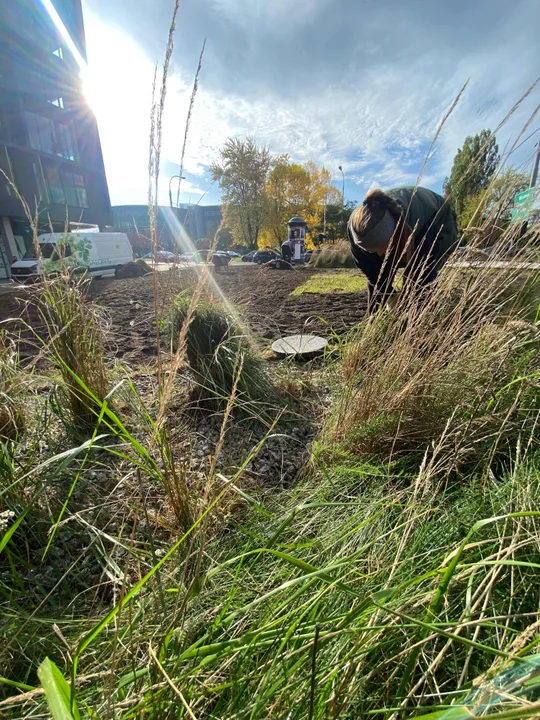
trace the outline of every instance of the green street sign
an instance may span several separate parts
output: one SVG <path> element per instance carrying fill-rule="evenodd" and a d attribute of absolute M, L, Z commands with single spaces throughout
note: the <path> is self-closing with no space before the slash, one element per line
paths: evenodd
<path fill-rule="evenodd" d="M 528 208 L 522 209 L 518 209 L 514 208 L 511 213 L 511 221 L 516 223 L 519 222 L 524 222 L 528 221 L 530 213 L 530 209 Z"/>
<path fill-rule="evenodd" d="M 514 208 L 511 215 L 512 222 L 526 222 L 529 217 L 531 208 L 534 198 L 535 188 L 532 187 L 515 195 L 514 202 Z"/>

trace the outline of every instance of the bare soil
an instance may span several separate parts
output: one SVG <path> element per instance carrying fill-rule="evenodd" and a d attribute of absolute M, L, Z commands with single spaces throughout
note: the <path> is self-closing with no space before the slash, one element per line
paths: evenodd
<path fill-rule="evenodd" d="M 246 264 L 233 263 L 227 272 L 221 272 L 208 281 L 204 292 L 215 299 L 224 298 L 237 309 L 254 334 L 261 339 L 263 346 L 281 336 L 305 332 L 329 336 L 332 332 L 343 334 L 359 322 L 366 311 L 367 298 L 365 292 L 345 293 L 306 293 L 292 297 L 291 292 L 314 274 L 332 274 L 341 271 L 315 268 L 296 268 L 292 270 L 278 270 Z M 157 340 L 156 316 L 165 317 L 172 297 L 194 286 L 199 271 L 194 269 L 182 269 L 138 278 L 122 279 L 113 278 L 92 281 L 89 291 L 89 298 L 101 307 L 109 330 L 108 351 L 113 355 L 133 365 L 145 365 L 155 360 Z M 38 289 L 22 287 L 11 293 L 0 295 L 0 323 L 10 318 L 9 329 L 19 328 L 22 334 L 21 354 L 23 358 L 36 354 L 36 348 L 30 341 L 30 333 L 25 323 L 42 332 L 39 317 L 32 303 Z"/>

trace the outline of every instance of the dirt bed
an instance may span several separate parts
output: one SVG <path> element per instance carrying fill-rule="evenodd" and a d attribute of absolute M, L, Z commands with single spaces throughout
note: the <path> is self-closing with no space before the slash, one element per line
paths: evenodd
<path fill-rule="evenodd" d="M 287 271 L 274 270 L 246 264 L 234 263 L 228 271 L 213 276 L 217 285 L 209 280 L 206 292 L 217 298 L 221 294 L 237 308 L 254 333 L 267 343 L 275 338 L 304 331 L 328 336 L 332 331 L 342 334 L 359 322 L 366 309 L 366 292 L 344 293 L 306 293 L 291 295 L 292 291 L 314 274 L 329 274 L 349 271 L 300 268 Z M 159 315 L 165 315 L 171 299 L 174 295 L 192 287 L 197 278 L 197 271 L 183 269 L 177 272 L 158 272 L 154 281 L 152 276 L 138 278 L 101 280 L 93 281 L 88 296 L 101 307 L 109 328 L 109 353 L 132 364 L 146 364 L 156 356 L 156 331 L 154 305 L 154 287 L 157 288 L 157 310 Z M 39 324 L 37 313 L 25 306 L 35 291 L 31 288 L 23 288 L 17 292 L 0 296 L 0 321 L 21 316 L 33 325 Z M 27 343 L 22 349 L 23 356 L 31 355 L 34 351 Z"/>
<path fill-rule="evenodd" d="M 327 336 L 331 330 L 341 334 L 358 323 L 366 311 L 367 297 L 365 292 L 351 293 L 303 293 L 299 295 L 291 295 L 292 291 L 314 274 L 334 274 L 342 271 L 302 268 L 286 271 L 263 269 L 252 266 L 241 268 L 233 266 L 230 272 L 217 277 L 220 286 L 228 298 L 242 309 L 243 314 L 256 334 L 263 338 L 274 339 L 284 335 L 298 333 L 303 330 Z"/>

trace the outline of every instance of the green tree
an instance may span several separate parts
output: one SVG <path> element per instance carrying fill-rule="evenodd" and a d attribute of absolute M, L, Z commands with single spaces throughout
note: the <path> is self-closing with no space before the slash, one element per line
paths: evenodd
<path fill-rule="evenodd" d="M 217 232 L 217 236 L 216 238 L 217 242 L 216 247 L 217 250 L 226 250 L 230 248 L 234 243 L 234 239 L 231 232 L 229 228 L 223 227 Z"/>
<path fill-rule="evenodd" d="M 499 162 L 499 152 L 495 137 L 488 128 L 473 136 L 466 137 L 462 148 L 460 148 L 455 156 L 450 176 L 445 179 L 443 187 L 446 196 L 454 206 L 461 227 L 463 227 L 463 220 L 462 216 L 466 205 L 469 198 L 477 196 L 487 188 Z"/>
<path fill-rule="evenodd" d="M 264 206 L 263 197 L 271 162 L 270 153 L 266 148 L 257 146 L 253 138 L 248 137 L 245 139 L 229 138 L 220 152 L 220 162 L 213 165 L 211 169 L 212 179 L 218 181 L 222 193 L 224 224 L 230 231 L 236 243 L 253 248 L 257 247 L 259 235 L 262 227 Z"/>
<path fill-rule="evenodd" d="M 315 229 L 315 232 L 320 235 L 325 234 L 325 242 L 329 243 L 333 243 L 340 239 L 346 238 L 346 227 L 351 214 L 357 205 L 356 201 L 350 200 L 342 207 L 341 203 L 337 203 L 328 204 L 326 208 L 326 227 L 324 223 L 324 212 L 321 216 L 318 224 Z"/>
<path fill-rule="evenodd" d="M 481 229 L 482 244 L 493 244 L 509 224 L 515 195 L 528 187 L 528 179 L 525 174 L 518 172 L 515 168 L 509 167 L 496 177 L 492 179 L 488 187 L 482 190 L 476 195 L 466 198 L 460 219 L 462 226 L 466 231 L 466 235 L 477 234 Z M 470 229 L 466 230 L 469 225 Z"/>

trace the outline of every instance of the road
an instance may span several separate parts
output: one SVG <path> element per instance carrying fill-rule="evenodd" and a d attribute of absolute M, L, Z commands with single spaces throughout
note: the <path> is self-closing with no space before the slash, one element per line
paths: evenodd
<path fill-rule="evenodd" d="M 494 269 L 512 269 L 535 270 L 540 270 L 540 262 L 499 261 L 480 260 L 482 261 L 466 261 L 448 262 L 449 266 L 461 268 L 479 268 L 488 267 Z"/>

